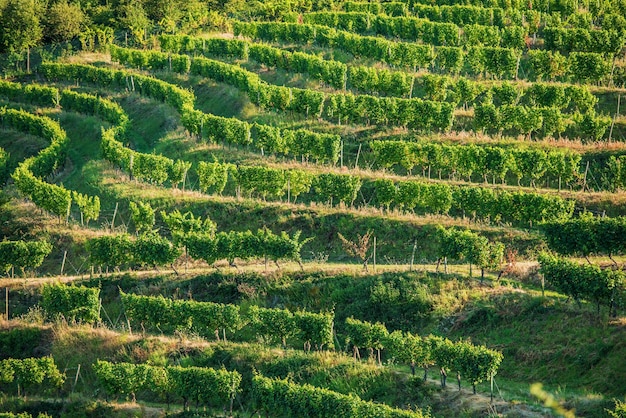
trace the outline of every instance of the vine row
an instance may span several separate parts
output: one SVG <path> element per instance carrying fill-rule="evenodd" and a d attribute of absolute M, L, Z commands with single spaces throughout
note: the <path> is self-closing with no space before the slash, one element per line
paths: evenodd
<path fill-rule="evenodd" d="M 626 275 L 622 270 L 604 269 L 597 265 L 587 264 L 578 264 L 577 262 L 552 256 L 547 254 L 543 254 L 539 256 L 540 272 L 545 276 L 546 280 L 558 290 L 577 301 L 584 299 L 595 302 L 599 313 L 601 304 L 611 309 L 615 307 L 626 285 Z"/>
<path fill-rule="evenodd" d="M 82 286 L 70 286 L 59 284 L 45 284 L 41 290 L 42 299 L 40 305 L 50 320 L 60 316 L 69 322 L 74 322 L 93 323 L 99 320 L 100 306 L 100 288 L 90 288 Z"/>
<path fill-rule="evenodd" d="M 0 121 L 3 125 L 8 126 L 16 130 L 38 136 L 50 141 L 50 145 L 35 156 L 22 161 L 12 175 L 13 180 L 19 191 L 39 207 L 61 218 L 65 218 L 69 216 L 72 200 L 70 191 L 60 186 L 45 182 L 40 178 L 49 175 L 62 166 L 65 161 L 68 140 L 66 134 L 56 122 L 46 117 L 35 116 L 25 111 L 3 108 L 0 111 Z"/>
<path fill-rule="evenodd" d="M 542 149 L 521 146 L 513 147 L 444 144 L 422 141 L 418 142 L 396 141 L 373 141 L 369 143 L 377 167 L 388 168 L 400 167 L 410 172 L 416 167 L 422 170 L 422 176 L 431 176 L 431 171 L 440 178 L 447 175 L 451 179 L 458 177 L 470 180 L 477 177 L 486 182 L 490 180 L 504 184 L 508 173 L 516 177 L 518 186 L 523 178 L 532 186 L 539 182 L 546 182 L 551 179 L 557 181 L 560 189 L 562 184 L 567 185 L 579 175 L 581 155 L 575 151 L 556 149 L 546 151 Z"/>
<path fill-rule="evenodd" d="M 303 343 L 305 348 L 309 349 L 313 346 L 320 350 L 324 347 L 333 348 L 333 313 L 317 313 L 302 311 L 292 312 L 286 309 L 251 306 L 243 311 L 238 305 L 167 299 L 161 296 L 153 297 L 121 293 L 121 298 L 126 314 L 132 323 L 167 332 L 182 331 L 192 331 L 206 338 L 214 338 L 219 341 L 221 336 L 226 341 L 226 331 L 234 333 L 246 327 L 251 333 L 250 339 L 255 340 L 258 336 L 271 343 L 280 343 L 285 349 L 288 340 L 296 339 Z"/>
<path fill-rule="evenodd" d="M 392 17 L 359 12 L 316 12 L 304 14 L 303 19 L 304 23 L 321 25 L 365 35 L 370 34 L 399 39 L 406 41 L 420 41 L 424 44 L 431 44 L 437 46 L 447 46 L 466 47 L 476 45 L 491 47 L 497 47 L 521 49 L 526 47 L 525 39 L 527 34 L 524 28 L 520 26 L 508 26 L 501 28 L 491 25 L 468 24 L 461 28 L 453 23 L 447 23 L 433 22 L 427 19 L 411 17 Z"/>
<path fill-rule="evenodd" d="M 518 78 L 520 67 L 528 67 L 529 71 L 536 79 L 547 75 L 552 79 L 557 78 L 588 82 L 599 82 L 610 75 L 611 63 L 603 54 L 591 52 L 572 52 L 567 58 L 557 52 L 538 50 L 531 51 L 523 58 L 521 51 L 511 48 L 470 46 L 466 51 L 459 47 L 449 46 L 435 47 L 428 45 L 404 42 L 396 42 L 376 37 L 359 35 L 319 25 L 272 22 L 238 22 L 233 23 L 234 35 L 272 42 L 287 42 L 305 44 L 312 43 L 322 47 L 341 49 L 357 57 L 366 57 L 392 65 L 413 69 L 430 67 L 442 73 L 475 75 L 485 74 L 501 78 Z"/>
<path fill-rule="evenodd" d="M 267 414 L 274 413 L 279 413 L 283 416 L 290 417 L 299 417 L 303 416 L 323 418 L 332 416 L 374 418 L 382 416 L 392 418 L 418 418 L 426 416 L 420 411 L 395 409 L 386 405 L 362 400 L 354 395 L 347 395 L 306 384 L 297 384 L 284 380 L 267 378 L 257 374 L 252 380 L 252 396 L 258 408 L 262 410 Z"/>
<path fill-rule="evenodd" d="M 447 184 L 423 182 L 411 180 L 397 181 L 389 179 L 368 180 L 352 175 L 328 173 L 312 175 L 300 170 L 286 170 L 264 167 L 238 167 L 225 163 L 214 162 L 200 164 L 198 171 L 201 191 L 221 194 L 230 178 L 242 192 L 263 197 L 279 198 L 287 194 L 290 201 L 305 193 L 313 200 L 332 204 L 341 202 L 346 205 L 353 204 L 359 192 L 363 193 L 364 202 L 383 208 L 395 207 L 407 211 L 423 214 L 430 213 L 453 214 L 459 216 L 467 214 L 483 219 L 526 225 L 550 220 L 567 219 L 571 217 L 574 205 L 574 200 L 565 200 L 555 195 L 519 192 L 509 192 L 504 190 L 482 187 L 451 186 Z"/>
<path fill-rule="evenodd" d="M 190 133 L 209 140 L 244 146 L 252 146 L 258 149 L 283 155 L 308 156 L 318 161 L 336 162 L 339 157 L 340 136 L 336 135 L 315 133 L 307 130 L 296 130 L 284 129 L 256 123 L 252 124 L 233 118 L 226 118 L 203 113 L 193 108 L 194 98 L 193 93 L 157 79 L 130 72 L 76 64 L 43 63 L 38 69 L 47 79 L 81 80 L 105 87 L 115 86 L 144 94 L 152 98 L 169 104 L 180 112 L 183 125 Z M 116 132 L 111 132 L 105 140 L 112 150 L 110 155 L 133 154 L 118 147 L 122 144 L 115 138 Z M 168 65 L 167 55 L 161 53 L 161 65 Z M 123 160 L 130 162 L 130 155 L 126 155 Z M 157 178 L 163 178 L 165 174 L 161 172 Z M 129 165 L 125 165 L 124 169 L 129 170 Z M 170 163 L 160 162 L 165 166 Z"/>
<path fill-rule="evenodd" d="M 480 83 L 465 78 L 431 74 L 415 76 L 407 72 L 361 66 L 347 65 L 338 61 L 323 59 L 315 55 L 297 51 L 291 52 L 275 47 L 239 39 L 207 38 L 194 37 L 186 35 L 160 35 L 159 40 L 162 51 L 174 53 L 196 54 L 214 57 L 230 57 L 243 60 L 251 59 L 268 66 L 307 74 L 337 89 L 344 89 L 348 88 L 367 93 L 398 97 L 417 97 L 429 100 L 446 101 L 457 105 L 472 106 L 486 101 L 498 104 L 514 104 L 521 103 L 529 106 L 548 107 L 572 110 L 587 111 L 594 107 L 598 100 L 585 86 L 536 83 L 526 88 L 520 88 L 509 83 L 495 84 L 491 89 Z"/>
<path fill-rule="evenodd" d="M 591 255 L 604 255 L 610 257 L 622 254 L 626 251 L 626 218 L 622 217 L 613 218 L 603 217 L 596 217 L 588 213 L 583 213 L 579 218 L 562 221 L 545 223 L 541 228 L 544 233 L 548 247 L 553 251 L 563 256 L 580 256 L 587 257 Z"/>
<path fill-rule="evenodd" d="M 92 366 L 98 380 L 107 394 L 115 396 L 124 395 L 131 395 L 135 402 L 135 394 L 140 391 L 148 391 L 167 399 L 168 403 L 173 395 L 183 400 L 185 411 L 189 406 L 189 401 L 194 401 L 196 405 L 223 407 L 232 411 L 234 398 L 239 391 L 242 378 L 241 374 L 236 371 L 218 370 L 210 368 L 169 366 L 165 367 L 143 364 L 121 363 L 113 363 L 98 359 Z"/>
<path fill-rule="evenodd" d="M 353 346 L 355 357 L 360 357 L 359 348 L 369 348 L 371 357 L 373 350 L 379 351 L 378 358 L 380 362 L 380 350 L 385 349 L 390 357 L 410 365 L 414 375 L 416 366 L 424 369 L 424 380 L 426 378 L 429 367 L 436 364 L 440 369 L 442 387 L 446 386 L 447 372 L 456 371 L 460 391 L 462 376 L 470 381 L 476 394 L 476 385 L 494 377 L 503 359 L 502 353 L 483 346 L 478 346 L 465 341 L 453 342 L 448 339 L 432 335 L 424 337 L 407 332 L 397 331 L 389 333 L 384 324 L 378 323 L 374 324 L 349 317 L 346 321 L 347 342 Z"/>
<path fill-rule="evenodd" d="M 311 90 L 271 85 L 261 80 L 259 76 L 238 66 L 205 58 L 194 58 L 190 65 L 190 73 L 229 84 L 247 93 L 252 102 L 263 108 L 283 111 L 288 110 L 311 116 L 322 116 L 329 120 L 349 120 L 354 122 L 382 124 L 396 126 L 404 126 L 418 130 L 447 130 L 452 126 L 453 106 L 448 103 L 441 103 L 414 98 L 408 99 L 386 97 L 382 98 L 365 95 L 354 95 L 346 93 L 332 93 L 326 94 Z M 124 64 L 137 65 L 136 56 L 162 54 L 164 62 L 172 55 L 153 51 L 133 51 L 116 47 L 111 49 L 112 58 Z"/>
<path fill-rule="evenodd" d="M 23 275 L 25 268 L 36 268 L 40 266 L 45 258 L 49 255 L 52 250 L 52 245 L 46 241 L 11 241 L 5 240 L 0 243 L 0 268 L 5 274 L 16 269 L 20 270 Z"/>
<path fill-rule="evenodd" d="M 34 387 L 40 386 L 47 389 L 60 388 L 65 380 L 65 374 L 59 371 L 52 357 L 41 357 L 43 358 L 8 359 L 0 361 L 0 383 L 13 384 L 17 387 L 17 396 L 25 395 Z"/>

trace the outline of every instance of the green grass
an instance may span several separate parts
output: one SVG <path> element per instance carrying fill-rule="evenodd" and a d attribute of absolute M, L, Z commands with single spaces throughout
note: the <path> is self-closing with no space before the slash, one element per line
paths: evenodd
<path fill-rule="evenodd" d="M 19 163 L 25 159 L 33 156 L 49 145 L 44 139 L 12 130 L 0 129 L 0 147 L 9 154 L 5 165 L 0 168 L 0 185 L 9 180 L 11 175 L 17 167 Z M 3 198 L 0 198 L 0 203 L 3 203 Z"/>
<path fill-rule="evenodd" d="M 125 140 L 133 146 L 137 151 L 148 153 L 152 152 L 162 139 L 172 136 L 179 138 L 185 135 L 184 130 L 180 123 L 180 116 L 169 106 L 146 98 L 135 94 L 121 96 L 119 103 L 127 113 L 131 121 L 128 129 L 125 135 Z"/>
<path fill-rule="evenodd" d="M 455 335 L 472 335 L 474 341 L 502 347 L 505 358 L 501 374 L 508 379 L 516 381 L 541 382 L 557 387 L 577 389 L 589 393 L 601 393 L 613 396 L 624 397 L 624 386 L 614 384 L 626 371 L 624 363 L 618 360 L 624 356 L 626 330 L 621 319 L 609 319 L 605 307 L 598 316 L 593 305 L 566 302 L 562 297 L 550 296 L 544 299 L 536 292 L 513 292 L 490 297 L 466 307 L 465 311 L 455 319 L 453 330 Z"/>
<path fill-rule="evenodd" d="M 58 180 L 64 183 L 67 188 L 78 190 L 86 192 L 94 189 L 91 185 L 84 182 L 83 177 L 83 173 L 85 166 L 95 159 L 100 159 L 101 150 L 101 127 L 109 127 L 98 118 L 67 112 L 62 112 L 59 117 L 60 126 L 66 131 L 69 139 L 68 156 L 71 164 L 65 167 L 65 175 Z"/>
<path fill-rule="evenodd" d="M 16 167 L 18 163 L 29 157 L 36 155 L 41 150 L 49 145 L 44 139 L 12 130 L 2 129 L 0 132 L 0 146 L 9 153 L 9 162 L 8 164 L 9 170 Z"/>

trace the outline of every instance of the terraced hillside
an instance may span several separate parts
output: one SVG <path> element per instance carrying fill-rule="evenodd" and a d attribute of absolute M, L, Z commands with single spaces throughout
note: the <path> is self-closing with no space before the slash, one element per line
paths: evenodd
<path fill-rule="evenodd" d="M 624 412 L 625 301 L 626 201 L 626 119 L 619 110 L 624 91 L 626 22 L 619 3 L 578 4 L 547 0 L 540 4 L 473 0 L 470 4 L 418 2 L 268 2 L 225 7 L 211 6 L 206 24 L 166 29 L 166 18 L 146 30 L 114 33 L 101 28 L 81 36 L 81 50 L 30 65 L 0 83 L 2 194 L 0 260 L 5 272 L 6 317 L 0 330 L 0 408 L 18 416 L 277 416 L 361 417 L 458 416 L 621 416 Z"/>

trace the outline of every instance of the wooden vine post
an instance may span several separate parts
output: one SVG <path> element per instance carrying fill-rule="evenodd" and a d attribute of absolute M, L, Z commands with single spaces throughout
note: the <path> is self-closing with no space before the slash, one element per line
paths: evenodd
<path fill-rule="evenodd" d="M 373 268 L 375 274 L 376 272 L 376 258 L 377 244 L 377 240 L 376 236 L 374 236 L 373 247 Z"/>

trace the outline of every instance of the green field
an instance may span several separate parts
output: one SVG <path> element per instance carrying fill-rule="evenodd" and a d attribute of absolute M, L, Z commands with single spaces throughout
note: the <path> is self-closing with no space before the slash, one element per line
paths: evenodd
<path fill-rule="evenodd" d="M 0 216 L 3 317 L 0 321 L 0 416 L 33 417 L 263 417 L 461 417 L 626 416 L 626 192 L 626 123 L 622 101 L 626 91 L 626 7 L 620 2 L 541 0 L 529 7 L 528 2 L 499 0 L 368 2 L 310 0 L 299 2 L 209 2 L 45 3 L 9 0 L 1 3 L 0 64 L 6 77 L 0 84 Z"/>

